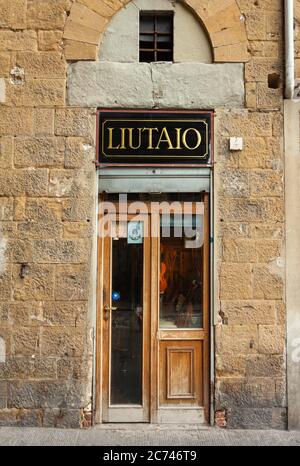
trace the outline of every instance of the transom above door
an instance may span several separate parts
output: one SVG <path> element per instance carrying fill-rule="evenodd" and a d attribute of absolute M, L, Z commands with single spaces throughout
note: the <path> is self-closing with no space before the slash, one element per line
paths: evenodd
<path fill-rule="evenodd" d="M 126 196 L 109 195 L 100 202 L 99 231 L 98 347 L 98 372 L 97 395 L 102 422 L 179 422 L 202 423 L 208 421 L 209 401 L 209 228 L 208 195 L 144 195 Z"/>

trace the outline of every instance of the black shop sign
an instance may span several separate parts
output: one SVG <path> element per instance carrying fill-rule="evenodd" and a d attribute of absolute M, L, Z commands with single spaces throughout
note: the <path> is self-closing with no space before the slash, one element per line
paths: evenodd
<path fill-rule="evenodd" d="M 181 113 L 152 111 L 147 112 L 127 111 L 98 111 L 98 163 L 103 164 L 163 164 L 167 165 L 186 164 L 210 164 L 211 158 L 212 112 L 185 112 Z"/>

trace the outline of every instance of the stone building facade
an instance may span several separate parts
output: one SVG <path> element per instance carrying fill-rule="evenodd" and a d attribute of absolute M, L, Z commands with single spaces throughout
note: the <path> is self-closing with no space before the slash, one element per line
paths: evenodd
<path fill-rule="evenodd" d="M 86 427 L 101 420 L 97 405 L 97 356 L 99 311 L 97 281 L 97 209 L 99 178 L 96 165 L 96 109 L 209 109 L 215 112 L 214 165 L 212 169 L 214 214 L 212 219 L 214 240 L 212 266 L 214 288 L 211 301 L 211 370 L 210 374 L 211 422 L 231 428 L 287 428 L 288 420 L 286 344 L 286 236 L 284 108 L 284 8 L 281 0 L 184 0 L 180 1 L 76 0 L 0 0 L 0 291 L 0 425 L 76 427 Z M 198 47 L 187 47 L 178 39 L 178 60 L 174 63 L 140 64 L 135 53 L 134 22 L 125 22 L 131 8 L 154 10 L 183 8 L 205 33 L 201 50 L 206 58 L 199 58 Z M 243 137 L 243 150 L 232 151 L 229 146 L 230 137 Z M 298 32 L 296 28 L 296 67 L 299 74 Z M 296 1 L 296 14 L 300 19 L 299 5 Z M 189 40 L 183 33 L 181 40 Z"/>

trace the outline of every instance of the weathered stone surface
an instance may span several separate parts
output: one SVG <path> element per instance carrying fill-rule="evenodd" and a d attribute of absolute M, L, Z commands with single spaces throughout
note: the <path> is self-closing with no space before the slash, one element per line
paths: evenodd
<path fill-rule="evenodd" d="M 224 195 L 231 197 L 249 197 L 250 194 L 249 175 L 248 171 L 244 170 L 229 170 L 227 166 L 226 169 L 222 170 L 220 174 L 222 181 L 222 187 L 220 187 L 220 192 Z"/>
<path fill-rule="evenodd" d="M 54 267 L 51 265 L 29 264 L 29 268 L 28 273 L 24 279 L 20 278 L 20 266 L 16 264 L 13 268 L 14 294 L 14 299 L 19 300 L 46 300 L 53 299 L 54 289 Z"/>
<path fill-rule="evenodd" d="M 90 371 L 92 370 L 92 365 L 89 359 L 72 358 L 64 358 L 58 359 L 57 364 L 57 375 L 58 379 L 69 379 L 78 380 L 76 379 L 86 380 Z"/>
<path fill-rule="evenodd" d="M 268 322 L 269 325 L 259 325 L 259 352 L 267 354 L 283 354 L 285 347 L 285 326 L 277 325 L 272 325 Z"/>
<path fill-rule="evenodd" d="M 38 46 L 39 50 L 44 51 L 60 51 L 62 48 L 62 31 L 58 30 L 51 30 L 47 31 L 41 30 L 39 31 L 38 32 Z"/>
<path fill-rule="evenodd" d="M 3 29 L 0 32 L 0 51 L 30 51 L 37 50 L 37 36 L 36 32 L 32 30 L 16 31 L 11 31 Z"/>
<path fill-rule="evenodd" d="M 43 427 L 71 428 L 77 429 L 81 427 L 81 419 L 80 410 L 78 409 L 73 410 L 69 409 L 45 409 L 43 415 Z"/>
<path fill-rule="evenodd" d="M 95 131 L 95 118 L 91 111 L 83 109 L 60 109 L 56 110 L 55 119 L 55 135 L 65 136 L 84 137 L 95 139 L 94 129 Z"/>
<path fill-rule="evenodd" d="M 282 299 L 283 287 L 283 278 L 279 275 L 272 272 L 271 270 L 264 266 L 255 266 L 253 270 L 253 293 L 255 299 Z"/>
<path fill-rule="evenodd" d="M 74 40 L 70 40 L 64 39 L 64 52 L 66 60 L 96 60 L 98 49 L 97 45 L 93 44 L 85 43 Z"/>
<path fill-rule="evenodd" d="M 3 221 L 7 221 L 12 220 L 13 216 L 13 200 L 10 198 L 6 197 L 1 197 L 0 200 L 0 220 Z"/>
<path fill-rule="evenodd" d="M 35 357 L 36 358 L 28 357 L 20 357 L 16 358 L 10 358 L 4 363 L 0 365 L 0 375 L 1 379 L 8 380 L 19 380 L 17 379 L 25 380 L 29 378 L 37 380 L 48 380 L 55 379 L 57 371 L 56 370 L 57 365 L 55 359 L 51 359 Z"/>
<path fill-rule="evenodd" d="M 217 326 L 216 331 L 216 352 L 220 355 L 224 355 L 228 353 L 237 355 L 238 354 L 248 354 L 257 353 L 258 349 L 258 332 L 257 325 L 253 324 L 249 325 L 245 324 L 243 325 L 221 325 Z"/>
<path fill-rule="evenodd" d="M 15 144 L 15 150 L 14 163 L 16 167 L 40 167 L 63 166 L 64 161 L 65 141 L 63 137 L 41 137 L 39 138 L 17 138 Z"/>
<path fill-rule="evenodd" d="M 27 170 L 8 170 L 4 171 L 0 170 L 0 195 L 4 196 L 17 195 L 39 196 L 43 196 L 47 195 L 48 189 L 48 171 L 45 169 L 29 169 Z"/>
<path fill-rule="evenodd" d="M 1 381 L 0 384 L 0 409 L 6 408 L 7 402 L 7 385 L 6 383 Z M 0 365 L 1 367 L 1 363 Z"/>
<path fill-rule="evenodd" d="M 66 239 L 72 239 L 83 238 L 88 239 L 86 238 L 91 238 L 93 233 L 92 230 L 92 226 L 87 222 L 64 222 L 63 227 L 63 237 Z"/>
<path fill-rule="evenodd" d="M 286 411 L 281 408 L 278 411 L 278 408 L 242 408 L 233 408 L 228 410 L 228 418 L 227 427 L 233 429 L 237 428 L 248 429 L 268 429 L 272 428 L 277 429 L 286 429 Z"/>
<path fill-rule="evenodd" d="M 271 219 L 274 221 L 283 221 L 283 213 L 284 211 L 282 198 L 273 198 L 253 199 L 255 198 L 245 199 L 223 198 L 220 204 L 220 218 L 222 219 L 226 218 L 228 221 L 247 222 L 264 222 Z"/>
<path fill-rule="evenodd" d="M 89 288 L 90 274 L 89 270 L 87 266 L 77 265 L 60 265 L 56 268 L 55 291 L 55 299 L 60 300 L 87 300 L 89 296 Z"/>
<path fill-rule="evenodd" d="M 31 78 L 52 78 L 63 79 L 65 78 L 66 68 L 65 62 L 61 55 L 61 53 L 57 52 L 18 52 L 18 65 L 25 70 L 26 79 Z"/>
<path fill-rule="evenodd" d="M 60 381 L 58 382 L 19 382 L 9 383 L 8 388 L 8 408 L 22 408 L 68 408 L 79 408 L 85 404 L 84 389 L 84 384 L 77 381 L 65 382 Z"/>
<path fill-rule="evenodd" d="M 41 338 L 41 354 L 47 356 L 74 357 L 80 357 L 84 352 L 86 348 L 86 344 L 85 329 L 81 328 L 70 328 L 65 326 L 63 327 L 48 327 L 43 328 Z"/>
<path fill-rule="evenodd" d="M 217 377 L 244 377 L 246 374 L 246 361 L 244 355 L 240 355 L 234 356 L 236 355 L 227 354 L 223 356 L 220 354 L 216 354 L 215 367 Z"/>
<path fill-rule="evenodd" d="M 88 171 L 78 171 L 63 169 L 65 170 L 60 170 L 51 170 L 49 180 L 49 196 L 60 197 L 76 197 L 81 198 L 89 195 L 91 191 L 93 186 L 95 186 L 96 176 L 95 172 L 90 170 Z"/>
<path fill-rule="evenodd" d="M 67 199 L 63 201 L 63 210 L 62 217 L 64 221 L 84 221 L 90 223 L 94 215 L 95 210 L 96 206 L 95 197 L 85 197 L 87 198 L 82 198 L 80 204 L 76 198 L 72 199 Z"/>
<path fill-rule="evenodd" d="M 2 257 L 2 260 L 0 272 L 0 301 L 3 300 L 10 300 L 11 298 L 12 292 L 11 273 L 11 269 L 10 265 L 6 265 L 5 262 Z"/>
<path fill-rule="evenodd" d="M 71 3 L 69 0 L 30 0 L 28 3 L 27 18 L 27 22 L 28 28 L 37 29 L 63 29 L 66 18 L 66 12 L 69 11 Z"/>
<path fill-rule="evenodd" d="M 13 302 L 8 304 L 9 314 L 9 323 L 14 327 L 18 325 L 20 329 L 23 325 L 24 327 L 31 326 L 38 326 L 43 323 L 42 310 L 42 303 L 37 302 L 33 301 L 31 302 L 25 301 L 27 302 Z"/>
<path fill-rule="evenodd" d="M 223 263 L 221 268 L 220 279 L 220 299 L 247 299 L 252 297 L 251 282 L 251 270 L 249 265 L 245 264 Z"/>
<path fill-rule="evenodd" d="M 40 354 L 40 340 L 39 329 L 35 327 L 30 327 L 26 328 L 22 327 L 14 328 L 12 335 L 12 353 L 16 356 L 34 356 Z"/>
<path fill-rule="evenodd" d="M 65 160 L 65 168 L 82 168 L 83 166 L 87 167 L 90 166 L 91 159 L 96 159 L 95 151 L 93 148 L 86 150 L 87 145 L 84 143 L 86 142 L 84 138 L 69 137 L 66 141 Z"/>
<path fill-rule="evenodd" d="M 275 396 L 275 383 L 271 378 L 263 379 L 242 379 L 232 378 L 221 381 L 220 384 L 217 396 L 217 405 L 223 407 L 256 408 L 258 407 L 263 408 L 272 407 L 276 405 Z"/>
<path fill-rule="evenodd" d="M 26 263 L 32 261 L 33 254 L 32 249 L 32 245 L 30 241 L 22 239 L 9 239 L 8 241 L 7 248 L 7 252 L 9 259 L 12 263 Z"/>
<path fill-rule="evenodd" d="M 70 105 L 114 107 L 144 107 L 203 108 L 213 108 L 220 105 L 225 106 L 243 106 L 244 100 L 243 69 L 242 65 L 228 65 L 190 64 L 188 68 L 185 63 L 179 64 L 156 63 L 151 64 L 141 63 L 110 63 L 106 62 L 92 63 L 79 62 L 68 67 L 68 100 Z M 112 78 L 117 74 L 122 83 L 122 87 Z M 181 89 L 178 94 L 178 85 Z M 235 76 L 234 81 L 231 76 Z"/>
<path fill-rule="evenodd" d="M 33 245 L 33 261 L 37 263 L 83 263 L 87 262 L 89 257 L 89 253 L 88 248 L 85 241 L 81 240 L 61 240 L 57 239 L 55 240 L 34 240 Z"/>
<path fill-rule="evenodd" d="M 39 222 L 29 220 L 25 222 L 21 222 L 17 224 L 17 228 L 16 235 L 20 237 L 26 236 L 27 239 L 39 239 L 41 238 L 48 239 L 61 238 L 63 230 L 63 226 L 60 222 L 48 221 L 43 222 L 42 220 Z"/>
<path fill-rule="evenodd" d="M 59 221 L 62 217 L 62 204 L 61 200 L 57 199 L 28 199 L 26 203 L 25 214 L 26 220 L 29 221 L 34 220 L 40 222 L 44 222 L 49 223 Z"/>
<path fill-rule="evenodd" d="M 276 320 L 276 311 L 274 303 L 271 300 L 270 302 L 249 300 L 251 301 L 222 301 L 221 306 L 222 318 L 227 320 L 226 321 L 229 326 L 234 325 L 238 325 L 267 324 L 275 324 Z"/>
<path fill-rule="evenodd" d="M 16 109 L 6 108 L 0 107 L 0 135 L 10 134 L 11 135 L 29 135 L 33 133 L 33 113 L 31 109 L 26 109 L 22 108 Z"/>
<path fill-rule="evenodd" d="M 246 362 L 246 373 L 248 377 L 268 377 L 272 378 L 272 380 L 276 377 L 280 377 L 283 373 L 285 368 L 284 357 L 275 355 L 274 356 L 264 355 L 252 355 L 247 357 Z"/>
<path fill-rule="evenodd" d="M 14 139 L 10 136 L 6 136 L 8 137 L 2 136 L 4 137 L 0 137 L 0 168 L 12 168 L 13 157 L 14 151 Z"/>
<path fill-rule="evenodd" d="M 42 108 L 37 108 L 34 112 L 34 132 L 36 136 L 45 136 L 54 135 L 54 109 Z"/>
<path fill-rule="evenodd" d="M 0 51 L 0 76 L 5 77 L 6 77 L 9 75 L 10 69 L 11 57 L 9 53 Z"/>
<path fill-rule="evenodd" d="M 23 86 L 16 86 L 10 83 L 7 86 L 7 104 L 19 107 L 33 107 L 38 106 L 43 107 L 54 106 L 63 106 L 65 102 L 65 79 L 28 79 Z"/>
<path fill-rule="evenodd" d="M 56 326 L 72 326 L 76 327 L 81 326 L 86 323 L 87 309 L 87 302 L 72 302 L 54 301 L 45 303 L 43 313 L 43 325 Z"/>

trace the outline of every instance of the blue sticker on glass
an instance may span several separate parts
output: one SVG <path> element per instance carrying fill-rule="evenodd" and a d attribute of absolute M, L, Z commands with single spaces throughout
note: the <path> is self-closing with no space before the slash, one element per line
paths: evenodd
<path fill-rule="evenodd" d="M 120 292 L 118 291 L 113 291 L 112 294 L 112 300 L 115 301 L 119 301 L 121 297 Z"/>

